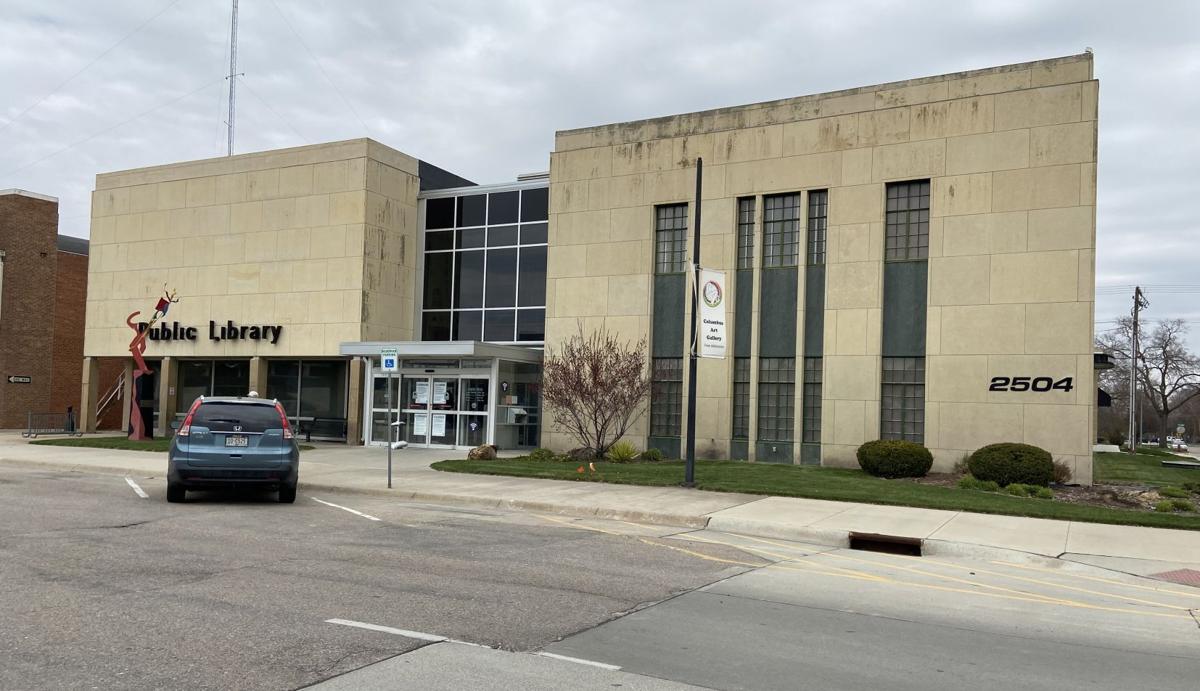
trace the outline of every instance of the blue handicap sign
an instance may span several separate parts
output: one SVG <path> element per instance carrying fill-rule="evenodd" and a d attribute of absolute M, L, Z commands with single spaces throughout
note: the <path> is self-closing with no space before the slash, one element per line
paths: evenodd
<path fill-rule="evenodd" d="M 388 369 L 394 369 L 396 366 L 396 359 L 391 357 L 383 358 L 383 368 Z"/>

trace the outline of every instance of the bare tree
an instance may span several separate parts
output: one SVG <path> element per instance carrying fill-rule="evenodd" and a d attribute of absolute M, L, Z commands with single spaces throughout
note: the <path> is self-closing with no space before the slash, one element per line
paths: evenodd
<path fill-rule="evenodd" d="M 1200 357 L 1188 351 L 1185 340 L 1188 329 L 1183 320 L 1161 320 L 1152 333 L 1140 342 L 1141 348 L 1137 355 L 1136 372 L 1139 386 L 1160 422 L 1159 445 L 1165 448 L 1169 419 L 1172 413 L 1200 395 Z M 1118 360 L 1118 369 L 1112 371 L 1114 378 L 1123 363 L 1125 373 L 1129 366 L 1132 319 L 1126 316 L 1119 320 L 1116 328 L 1100 335 L 1097 339 L 1097 346 Z"/>
<path fill-rule="evenodd" d="M 552 408 L 556 426 L 576 439 L 582 447 L 589 449 L 601 459 L 645 411 L 644 406 L 651 384 L 647 371 L 647 342 L 644 338 L 632 345 L 628 342 L 622 342 L 603 328 L 585 337 L 581 326 L 578 334 L 556 349 L 548 349 L 544 359 L 542 393 L 543 401 Z"/>

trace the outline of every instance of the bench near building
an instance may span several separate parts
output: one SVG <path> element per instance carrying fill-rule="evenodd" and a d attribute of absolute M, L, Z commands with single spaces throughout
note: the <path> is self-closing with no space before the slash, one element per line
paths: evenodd
<path fill-rule="evenodd" d="M 178 294 L 145 353 L 155 372 L 148 393 L 161 434 L 196 395 L 255 391 L 280 399 L 298 422 L 317 421 L 327 435 L 367 444 L 385 439 L 387 379 L 378 370 L 380 348 L 397 347 L 403 370 L 392 386 L 410 443 L 463 448 L 489 440 L 507 448 L 573 444 L 543 422 L 537 386 L 541 348 L 602 325 L 629 339 L 649 339 L 655 383 L 648 413 L 632 440 L 677 455 L 684 435 L 687 264 L 694 217 L 696 158 L 704 158 L 702 264 L 727 273 L 731 357 L 700 362 L 697 438 L 703 456 L 850 466 L 859 443 L 881 437 L 922 441 L 944 470 L 980 445 L 1019 440 L 1045 447 L 1090 482 L 1095 396 L 1092 349 L 1097 86 L 1088 54 L 703 112 L 558 132 L 548 175 L 481 187 L 370 140 L 358 140 L 99 175 L 94 199 L 85 374 L 105 358 L 128 358 L 130 312 L 150 313 L 165 288 Z M 97 387 L 89 375 L 84 400 L 93 411 Z"/>

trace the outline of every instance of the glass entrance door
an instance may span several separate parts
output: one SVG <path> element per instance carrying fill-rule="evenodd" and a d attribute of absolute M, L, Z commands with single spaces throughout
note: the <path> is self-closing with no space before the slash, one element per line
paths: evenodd
<path fill-rule="evenodd" d="M 488 431 L 488 380 L 447 376 L 422 376 L 404 375 L 400 394 L 402 406 L 400 418 L 404 423 L 401 436 L 412 445 L 448 448 L 479 445 L 486 442 Z"/>

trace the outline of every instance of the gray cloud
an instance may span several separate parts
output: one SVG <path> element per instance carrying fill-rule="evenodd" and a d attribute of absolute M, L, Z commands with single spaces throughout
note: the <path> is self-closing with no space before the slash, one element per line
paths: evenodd
<path fill-rule="evenodd" d="M 726 2 L 609 0 L 589 2 L 387 2 L 367 0 L 244 0 L 241 4 L 237 150 L 242 152 L 367 135 L 483 183 L 546 168 L 555 130 L 752 102 L 1080 52 L 1086 45 L 1096 49 L 1096 73 L 1101 81 L 1097 284 L 1200 284 L 1195 276 L 1200 235 L 1195 203 L 1200 184 L 1200 41 L 1200 7 L 1193 3 L 1048 1 L 898 3 L 876 0 Z M 0 33 L 0 187 L 18 187 L 60 196 L 63 233 L 87 236 L 90 192 L 95 173 L 223 154 L 229 3 L 224 0 L 62 2 L 11 0 Z M 1151 288 L 1151 318 L 1178 316 L 1200 322 L 1200 293 L 1171 294 Z M 22 118 L 6 123 L 163 7 L 163 13 Z M 1127 310 L 1128 299 L 1101 290 L 1096 319 L 1110 319 Z M 333 88 L 304 45 L 338 86 Z M 167 102 L 143 118 L 117 124 Z"/>

